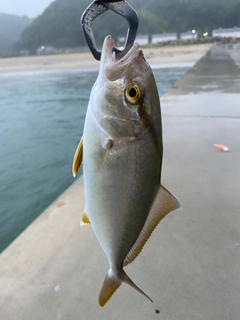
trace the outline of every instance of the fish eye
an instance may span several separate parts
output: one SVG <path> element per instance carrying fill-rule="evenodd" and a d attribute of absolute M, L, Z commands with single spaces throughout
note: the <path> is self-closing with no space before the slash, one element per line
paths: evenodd
<path fill-rule="evenodd" d="M 126 88 L 125 91 L 125 97 L 128 103 L 129 102 L 131 104 L 137 104 L 142 97 L 142 93 L 139 87 L 136 83 L 129 83 Z"/>

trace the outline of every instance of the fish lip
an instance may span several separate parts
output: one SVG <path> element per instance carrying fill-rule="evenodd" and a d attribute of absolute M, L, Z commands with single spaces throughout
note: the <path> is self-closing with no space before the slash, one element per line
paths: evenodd
<path fill-rule="evenodd" d="M 116 56 L 115 51 L 114 53 L 113 49 L 116 45 L 112 37 L 111 36 L 107 36 L 105 39 L 103 46 L 103 50 L 102 51 L 105 56 L 105 59 L 112 61 L 112 62 L 117 64 L 120 63 L 125 62 L 132 54 L 136 50 L 140 48 L 140 46 L 136 41 L 133 45 L 121 59 L 117 59 Z"/>
<path fill-rule="evenodd" d="M 102 81 L 105 82 L 109 80 L 112 81 L 116 80 L 120 77 L 123 77 L 125 72 L 129 65 L 142 51 L 139 44 L 135 42 L 131 48 L 129 50 L 122 58 L 118 59 L 117 60 L 116 55 L 113 49 L 116 45 L 112 37 L 111 36 L 107 36 L 104 41 L 102 51 L 99 76 L 100 76 Z"/>

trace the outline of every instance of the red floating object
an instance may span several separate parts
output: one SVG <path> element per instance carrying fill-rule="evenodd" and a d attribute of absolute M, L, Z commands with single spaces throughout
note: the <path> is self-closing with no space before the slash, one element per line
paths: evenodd
<path fill-rule="evenodd" d="M 219 144 L 215 144 L 213 145 L 221 151 L 222 151 L 226 152 L 229 151 L 229 148 L 224 145 Z"/>

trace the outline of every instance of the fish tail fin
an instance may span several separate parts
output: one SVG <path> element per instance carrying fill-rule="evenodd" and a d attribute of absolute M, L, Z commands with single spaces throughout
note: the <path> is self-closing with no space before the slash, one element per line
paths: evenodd
<path fill-rule="evenodd" d="M 151 298 L 146 294 L 130 279 L 126 273 L 122 269 L 120 272 L 117 276 L 113 274 L 111 269 L 110 269 L 104 281 L 101 291 L 99 295 L 99 304 L 102 308 L 106 303 L 112 296 L 117 289 L 118 289 L 122 282 L 126 283 L 142 294 L 152 302 L 153 302 Z"/>
<path fill-rule="evenodd" d="M 124 282 L 131 286 L 132 287 L 147 298 L 152 302 L 153 302 L 151 298 L 136 285 L 128 276 L 124 271 L 123 269 L 121 274 L 122 282 Z"/>
<path fill-rule="evenodd" d="M 99 296 L 99 304 L 102 308 L 106 303 L 110 298 L 111 298 L 114 293 L 119 287 L 120 286 L 122 281 L 117 278 L 113 276 L 112 276 L 110 272 L 108 272 L 101 289 Z"/>

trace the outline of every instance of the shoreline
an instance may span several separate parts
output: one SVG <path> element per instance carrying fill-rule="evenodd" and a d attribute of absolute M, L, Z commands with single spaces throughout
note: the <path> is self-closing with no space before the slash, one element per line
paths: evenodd
<path fill-rule="evenodd" d="M 79 53 L 36 56 L 32 56 L 0 58 L 0 73 L 7 73 L 29 71 L 42 71 L 55 70 L 78 69 L 85 71 L 99 70 L 99 62 L 94 59 L 90 52 L 81 52 Z M 168 65 L 191 64 L 190 66 L 197 62 L 212 46 L 212 44 L 196 44 L 198 45 L 178 46 L 170 46 L 155 48 L 142 48 L 146 59 L 151 66 L 159 68 Z"/>

